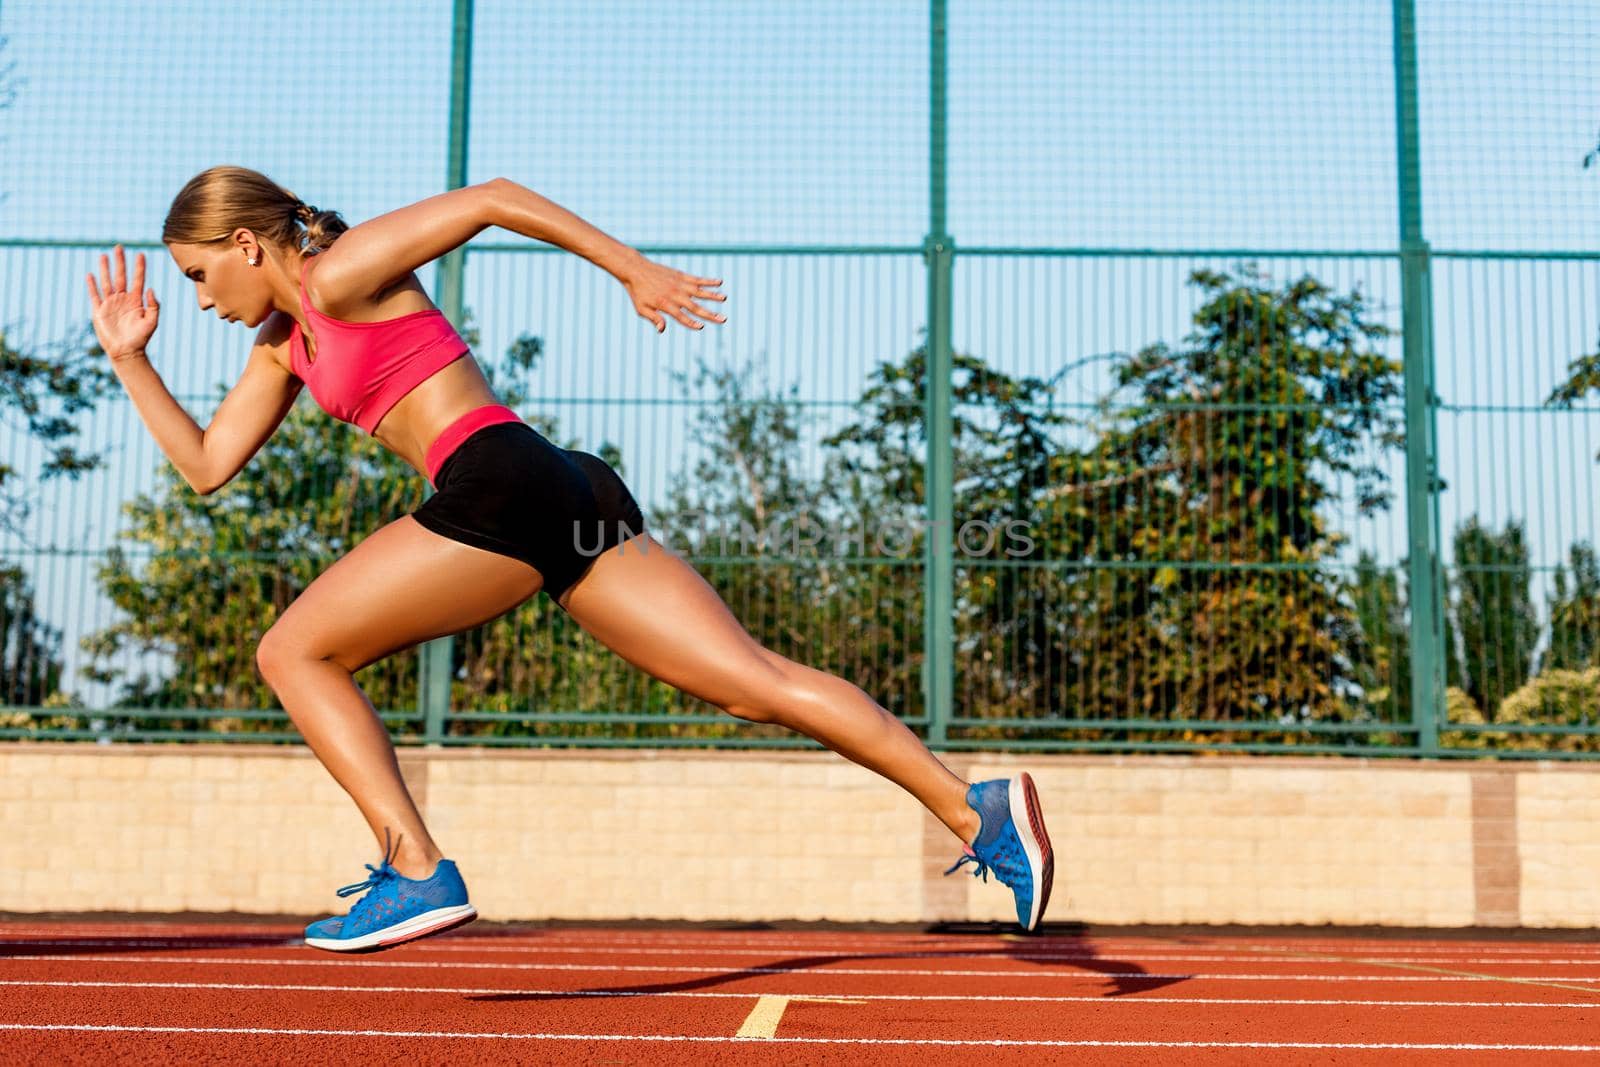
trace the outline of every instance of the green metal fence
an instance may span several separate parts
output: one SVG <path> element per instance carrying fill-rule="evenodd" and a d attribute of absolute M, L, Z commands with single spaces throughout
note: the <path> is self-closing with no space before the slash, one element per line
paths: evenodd
<path fill-rule="evenodd" d="M 504 174 L 547 193 L 662 260 L 729 279 L 730 329 L 648 339 L 600 272 L 558 251 L 490 232 L 440 261 L 432 289 L 507 399 L 557 442 L 606 455 L 635 488 L 653 530 L 698 567 L 758 640 L 790 657 L 850 679 L 942 749 L 1219 751 L 1584 758 L 1600 750 L 1600 592 L 1587 391 L 1600 255 L 1590 249 L 1600 175 L 1583 175 L 1595 127 L 1547 120 L 1598 86 L 1576 42 L 1600 29 L 1600 14 L 1568 4 L 1356 3 L 1314 15 L 1268 4 L 1138 5 L 1099 14 L 1042 4 L 765 5 L 751 12 L 614 3 L 550 10 L 461 0 L 399 7 L 392 40 L 423 74 L 370 73 L 357 54 L 315 55 L 327 82 L 276 104 L 285 144 L 214 138 L 175 113 L 132 152 L 86 103 L 45 111 L 22 80 L 0 192 L 18 196 L 0 245 L 8 392 L 0 401 L 7 522 L 0 526 L 0 737 L 296 740 L 254 665 L 255 640 L 295 595 L 358 540 L 424 499 L 415 472 L 304 402 L 237 482 L 207 499 L 186 492 L 115 389 L 82 410 L 64 392 L 28 394 L 24 374 L 93 362 L 85 312 L 60 297 L 115 240 L 145 252 L 168 311 L 158 368 L 202 424 L 238 366 L 204 354 L 213 339 L 180 316 L 182 285 L 152 237 L 167 195 L 219 154 L 261 168 L 313 203 L 428 195 L 440 155 L 448 188 Z M 438 744 L 801 745 L 804 738 L 740 723 L 630 669 L 542 597 L 492 624 L 391 657 L 356 676 L 401 741 Z M 47 5 L 0 5 L 1 56 L 88 93 L 113 51 L 163 63 L 178 44 L 140 17 L 79 42 L 66 70 Z M 136 172 L 154 155 L 165 180 L 111 222 L 95 214 L 116 184 L 46 189 L 34 176 L 68 140 Z M 264 121 L 223 62 L 190 57 L 195 85 L 224 101 L 213 119 L 258 133 Z M 360 17 L 337 6 L 284 10 L 238 33 L 303 41 L 306 18 Z M 43 477 L 63 440 L 102 463 L 78 481 Z M 302 179 L 308 147 L 337 157 L 328 193 Z M 382 111 L 372 101 L 431 92 L 443 108 Z M 344 113 L 365 121 L 324 142 L 315 123 Z M 1481 82 L 1507 110 L 1471 110 Z M 844 536 L 794 541 L 807 523 Z M 707 165 L 676 142 L 701 137 Z"/>

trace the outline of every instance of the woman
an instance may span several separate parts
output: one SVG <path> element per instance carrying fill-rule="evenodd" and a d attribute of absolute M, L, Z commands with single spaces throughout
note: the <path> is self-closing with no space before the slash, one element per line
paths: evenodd
<path fill-rule="evenodd" d="M 668 317 L 694 330 L 726 319 L 703 304 L 724 301 L 719 279 L 699 278 L 656 263 L 523 186 L 502 178 L 444 193 L 348 228 L 335 212 L 317 211 L 257 171 L 218 166 L 196 176 L 178 193 L 164 224 L 163 243 L 195 289 L 200 309 L 259 329 L 245 370 L 203 430 L 172 397 L 145 353 L 161 312 L 155 292 L 144 290 L 144 255 L 137 255 L 130 286 L 121 245 L 87 279 L 96 335 L 143 420 L 168 458 L 196 491 L 209 494 L 229 482 L 281 423 L 304 383 L 328 413 L 357 425 L 430 479 L 438 490 L 417 511 L 380 528 L 319 576 L 267 631 L 258 645 L 257 664 L 308 745 L 355 802 L 385 851 L 369 878 L 339 893 L 367 892 L 347 914 L 308 925 L 307 944 L 339 951 L 371 950 L 435 933 L 476 916 L 460 874 L 430 837 L 401 777 L 390 738 L 352 675 L 378 659 L 428 640 L 477 627 L 544 591 L 587 632 L 643 671 L 740 718 L 798 730 L 910 791 L 964 843 L 964 854 L 950 871 L 970 862 L 1014 889 L 1020 925 L 1036 928 L 1051 889 L 1052 854 L 1028 775 L 969 785 L 947 769 L 906 726 L 851 683 L 784 658 L 755 642 L 698 572 L 647 534 L 638 505 L 613 469 L 594 454 L 558 448 L 497 401 L 478 365 L 413 273 L 493 225 L 577 252 L 618 278 L 641 317 L 663 332 Z"/>

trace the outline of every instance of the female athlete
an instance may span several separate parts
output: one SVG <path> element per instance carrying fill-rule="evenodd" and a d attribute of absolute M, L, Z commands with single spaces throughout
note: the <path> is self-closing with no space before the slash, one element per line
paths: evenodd
<path fill-rule="evenodd" d="M 311 750 L 354 801 L 385 852 L 369 878 L 339 893 L 366 892 L 347 914 L 314 922 L 305 930 L 308 945 L 338 951 L 372 950 L 427 936 L 476 917 L 462 875 L 430 836 L 400 774 L 391 739 L 352 675 L 384 656 L 491 621 L 544 591 L 586 631 L 634 666 L 741 719 L 797 730 L 907 789 L 957 836 L 974 874 L 994 874 L 1013 891 L 1021 927 L 1036 929 L 1050 894 L 1054 859 L 1029 775 L 969 784 L 952 772 L 901 722 L 852 683 L 787 659 L 755 642 L 699 573 L 646 532 L 639 506 L 614 470 L 595 454 L 557 447 L 498 401 L 467 347 L 419 282 L 415 272 L 492 225 L 560 246 L 615 276 L 640 316 L 664 332 L 668 318 L 695 331 L 723 321 L 721 280 L 690 275 L 652 261 L 527 187 L 502 178 L 445 192 L 348 228 L 335 212 L 317 210 L 257 171 L 216 166 L 192 178 L 176 196 L 163 226 L 163 243 L 184 276 L 193 281 L 199 309 L 258 330 L 244 370 L 204 429 L 172 398 L 146 351 L 161 311 L 138 254 L 130 283 L 121 244 L 86 279 L 97 337 L 150 433 L 189 485 L 204 495 L 226 486 L 278 427 L 304 385 L 327 413 L 360 427 L 430 480 L 437 491 L 415 511 L 378 529 L 317 577 L 261 637 L 256 655 L 259 668 Z"/>

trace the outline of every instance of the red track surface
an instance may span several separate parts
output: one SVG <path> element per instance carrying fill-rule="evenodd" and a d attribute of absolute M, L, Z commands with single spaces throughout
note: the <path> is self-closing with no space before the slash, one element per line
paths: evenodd
<path fill-rule="evenodd" d="M 1254 935 L 1039 937 L 833 931 L 710 931 L 702 929 L 474 928 L 372 955 L 344 956 L 304 948 L 289 927 L 76 922 L 0 924 L 0 1062 L 352 1063 L 377 1059 L 432 1063 L 931 1063 L 981 1057 L 981 1063 L 1600 1063 L 1600 943 L 1382 940 Z"/>

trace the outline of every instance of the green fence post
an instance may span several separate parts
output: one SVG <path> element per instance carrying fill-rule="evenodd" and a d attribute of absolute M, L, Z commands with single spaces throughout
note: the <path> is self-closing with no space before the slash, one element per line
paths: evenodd
<path fill-rule="evenodd" d="M 927 427 L 926 512 L 929 526 L 925 540 L 925 689 L 929 743 L 943 744 L 952 713 L 954 680 L 953 475 L 952 410 L 951 288 L 954 252 L 951 242 L 930 235 L 925 244 L 928 273 L 928 346 L 925 415 Z"/>
<path fill-rule="evenodd" d="M 946 92 L 947 24 L 945 0 L 931 0 L 930 159 L 930 231 L 923 244 L 928 275 L 925 419 L 927 444 L 926 511 L 929 524 L 925 544 L 924 692 L 930 745 L 943 745 L 952 713 L 954 680 L 953 585 L 953 530 L 952 307 L 954 242 L 946 231 Z"/>
<path fill-rule="evenodd" d="M 452 30 L 452 66 L 446 189 L 462 188 L 467 182 L 468 114 L 473 13 L 473 0 L 455 0 Z M 439 744 L 444 737 L 449 706 L 454 638 L 447 636 L 424 643 L 419 660 L 418 697 L 424 723 L 424 740 L 430 744 Z M 442 258 L 439 275 L 439 308 L 458 330 L 462 327 L 464 304 L 463 283 L 465 248 L 457 248 Z M 433 490 L 429 486 L 424 493 L 430 497 Z"/>
<path fill-rule="evenodd" d="M 1406 439 L 1406 458 L 1412 706 L 1410 710 L 1419 748 L 1427 755 L 1439 752 L 1438 732 L 1444 706 L 1442 638 L 1442 577 L 1439 558 L 1436 409 L 1429 246 L 1423 235 L 1417 89 L 1417 73 L 1414 0 L 1393 0 L 1393 35 L 1395 78 Z"/>

